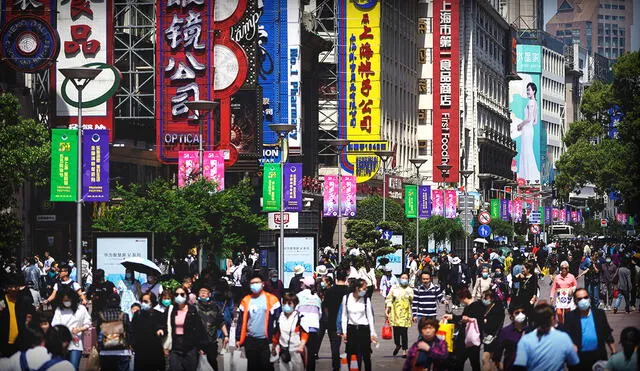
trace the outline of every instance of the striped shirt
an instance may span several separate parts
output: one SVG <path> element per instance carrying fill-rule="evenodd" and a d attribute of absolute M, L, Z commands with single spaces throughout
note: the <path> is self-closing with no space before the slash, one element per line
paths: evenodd
<path fill-rule="evenodd" d="M 413 316 L 436 316 L 437 312 L 437 302 L 444 300 L 444 293 L 439 286 L 432 283 L 431 282 L 428 288 L 422 285 L 414 289 L 414 296 L 412 304 L 412 312 Z"/>

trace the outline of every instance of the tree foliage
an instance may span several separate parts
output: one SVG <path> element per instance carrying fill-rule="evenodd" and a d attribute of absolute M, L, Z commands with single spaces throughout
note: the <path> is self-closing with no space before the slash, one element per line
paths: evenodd
<path fill-rule="evenodd" d="M 429 238 L 433 238 L 436 244 L 441 244 L 450 239 L 451 241 L 463 239 L 465 238 L 465 232 L 463 227 L 459 220 L 445 218 L 441 216 L 433 216 L 430 218 L 420 220 L 420 240 L 425 242 Z"/>
<path fill-rule="evenodd" d="M 375 257 L 382 256 L 395 251 L 397 247 L 392 247 L 391 242 L 382 238 L 382 230 L 390 230 L 394 233 L 400 233 L 402 228 L 399 223 L 391 221 L 380 222 L 376 224 L 372 221 L 363 219 L 351 219 L 346 222 L 347 230 L 344 236 L 348 239 L 345 245 L 349 248 L 356 248 L 365 251 Z"/>
<path fill-rule="evenodd" d="M 19 103 L 17 98 L 10 94 L 0 94 L 0 213 L 4 214 L 0 218 L 0 235 L 4 237 L 0 241 L 0 250 L 19 247 L 22 241 L 22 225 L 13 210 L 17 205 L 16 194 L 27 180 L 35 185 L 45 185 L 48 175 L 50 152 L 50 136 L 47 128 L 33 119 L 26 119 L 19 116 Z"/>
<path fill-rule="evenodd" d="M 128 188 L 119 185 L 114 192 L 113 198 L 119 198 L 123 201 L 109 208 L 94 220 L 94 229 L 105 231 L 158 232 L 160 237 L 159 243 L 169 256 L 174 252 L 179 254 L 202 242 L 208 254 L 219 256 L 229 256 L 233 250 L 248 245 L 255 245 L 259 236 L 257 232 L 266 229 L 266 218 L 252 210 L 251 205 L 252 188 L 249 181 L 243 181 L 237 185 L 217 193 L 215 184 L 207 181 L 199 181 L 179 189 L 165 180 L 159 179 L 145 186 L 132 185 Z"/>
<path fill-rule="evenodd" d="M 511 238 L 514 233 L 514 226 L 508 221 L 503 220 L 499 218 L 493 218 L 489 224 L 492 234 L 496 236 L 505 236 Z"/>
<path fill-rule="evenodd" d="M 573 123 L 563 139 L 567 149 L 556 164 L 558 171 L 556 179 L 556 187 L 561 198 L 567 199 L 570 192 L 576 188 L 589 184 L 595 185 L 597 193 L 602 194 L 613 191 L 621 192 L 624 210 L 636 215 L 640 209 L 640 187 L 636 187 L 640 180 L 640 107 L 640 51 L 626 54 L 619 58 L 613 67 L 614 80 L 610 85 L 596 81 L 586 90 L 580 108 L 584 120 Z M 609 122 L 608 110 L 617 104 L 625 116 L 618 125 L 618 139 L 608 138 L 607 134 Z"/>

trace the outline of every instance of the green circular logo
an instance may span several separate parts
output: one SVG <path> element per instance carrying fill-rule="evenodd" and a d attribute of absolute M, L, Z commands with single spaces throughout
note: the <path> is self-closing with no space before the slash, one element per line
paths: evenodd
<path fill-rule="evenodd" d="M 120 71 L 115 67 L 104 63 L 97 62 L 93 63 L 89 63 L 82 66 L 85 67 L 96 67 L 100 69 L 109 69 L 113 72 L 114 76 L 113 86 L 104 94 L 92 100 L 82 102 L 83 108 L 88 108 L 95 107 L 105 102 L 114 95 L 119 87 L 121 79 Z M 61 86 L 61 94 L 64 101 L 71 106 L 77 109 L 79 105 L 77 101 L 71 99 L 67 94 L 66 89 L 70 79 L 66 77 Z"/>

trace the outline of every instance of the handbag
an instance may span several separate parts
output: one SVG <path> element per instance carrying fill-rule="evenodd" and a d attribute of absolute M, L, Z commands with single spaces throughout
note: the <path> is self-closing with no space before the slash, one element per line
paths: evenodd
<path fill-rule="evenodd" d="M 196 371 L 214 371 L 208 360 L 206 355 L 200 355 L 197 368 L 196 367 Z"/>
<path fill-rule="evenodd" d="M 92 326 L 87 329 L 87 330 L 83 332 L 82 336 L 83 346 L 83 354 L 89 354 L 91 353 L 93 348 L 97 347 L 97 329 Z"/>
<path fill-rule="evenodd" d="M 465 336 L 465 347 L 479 346 L 481 343 L 479 328 L 476 320 L 472 318 L 472 320 L 466 323 Z"/>
<path fill-rule="evenodd" d="M 440 324 L 436 336 L 447 343 L 447 352 L 453 352 L 454 346 L 454 336 L 455 324 L 448 323 L 444 320 L 440 322 Z"/>
<path fill-rule="evenodd" d="M 103 316 L 101 314 L 101 318 L 103 322 L 100 326 L 100 329 L 102 333 L 102 345 L 104 349 L 117 349 L 126 347 L 125 340 L 125 334 L 123 321 L 123 317 L 124 313 L 121 313 L 116 321 L 106 322 Z"/>
<path fill-rule="evenodd" d="M 392 328 L 389 323 L 388 319 L 387 319 L 384 324 L 382 328 L 381 335 L 383 340 L 388 340 L 392 339 Z"/>

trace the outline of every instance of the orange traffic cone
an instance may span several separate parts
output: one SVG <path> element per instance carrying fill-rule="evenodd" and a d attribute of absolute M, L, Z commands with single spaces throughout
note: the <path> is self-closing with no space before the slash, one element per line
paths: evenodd
<path fill-rule="evenodd" d="M 341 357 L 340 371 L 349 371 L 349 367 L 348 363 L 347 356 L 346 354 L 342 354 Z"/>
<path fill-rule="evenodd" d="M 357 356 L 354 354 L 352 354 L 350 364 L 349 371 L 359 371 L 358 362 Z"/>

